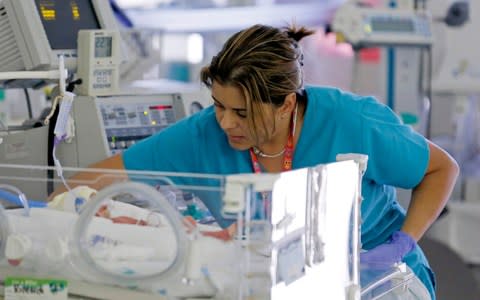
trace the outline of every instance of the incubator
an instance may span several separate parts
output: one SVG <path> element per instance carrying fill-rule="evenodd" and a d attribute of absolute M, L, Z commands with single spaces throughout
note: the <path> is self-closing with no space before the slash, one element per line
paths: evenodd
<path fill-rule="evenodd" d="M 1 165 L 3 173 L 16 175 L 0 177 L 0 199 L 4 202 L 14 202 L 17 208 L 3 209 L 0 205 L 0 275 L 3 279 L 19 277 L 63 279 L 67 281 L 69 295 L 98 299 L 291 299 L 378 299 L 393 293 L 398 296 L 407 288 L 412 275 L 403 264 L 387 270 L 373 270 L 359 265 L 360 237 L 360 214 L 362 167 L 355 159 L 339 162 L 274 174 L 255 174 L 219 175 L 64 168 L 63 173 L 66 179 L 79 172 L 88 175 L 69 180 L 69 189 L 47 205 L 33 194 L 22 194 L 23 188 L 34 183 L 38 186 L 52 184 L 59 188 L 63 185 L 60 179 L 47 179 L 48 167 Z M 220 228 L 202 204 L 192 208 L 198 201 L 221 206 L 221 216 L 230 226 L 226 229 Z"/>

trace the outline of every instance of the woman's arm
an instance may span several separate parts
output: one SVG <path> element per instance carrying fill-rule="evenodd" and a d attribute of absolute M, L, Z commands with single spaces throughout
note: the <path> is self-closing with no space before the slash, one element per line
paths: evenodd
<path fill-rule="evenodd" d="M 407 233 L 418 241 L 429 227 L 436 219 L 446 204 L 450 196 L 459 173 L 459 168 L 455 160 L 446 152 L 428 140 L 430 150 L 430 154 L 428 166 L 425 174 L 421 182 L 413 189 L 412 196 L 405 221 L 401 230 Z"/>

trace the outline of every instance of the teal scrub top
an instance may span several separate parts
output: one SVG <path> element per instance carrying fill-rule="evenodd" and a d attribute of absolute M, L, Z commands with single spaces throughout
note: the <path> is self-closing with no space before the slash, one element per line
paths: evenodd
<path fill-rule="evenodd" d="M 362 187 L 363 201 L 361 207 L 362 220 L 361 231 L 362 247 L 368 250 L 387 241 L 393 232 L 400 229 L 404 221 L 406 211 L 397 203 L 395 187 L 410 189 L 419 184 L 425 173 L 429 159 L 429 148 L 425 138 L 400 121 L 398 117 L 391 109 L 372 98 L 355 95 L 335 88 L 314 86 L 306 86 L 307 103 L 302 130 L 294 152 L 293 169 L 308 167 L 335 161 L 338 153 L 359 153 L 368 155 L 367 169 L 363 177 Z M 226 136 L 217 123 L 213 105 L 192 116 L 182 120 L 151 137 L 140 142 L 123 152 L 123 159 L 126 170 L 142 170 L 212 174 L 224 174 L 249 173 L 253 172 L 249 151 L 239 151 L 230 147 Z M 403 259 L 425 285 L 434 300 L 434 276 L 421 249 L 417 247 Z M 220 195 L 201 197 L 221 227 L 227 226 L 232 222 L 222 217 Z M 214 185 L 219 183 L 214 181 L 205 184 Z M 181 182 L 185 184 L 196 184 L 193 182 Z"/>

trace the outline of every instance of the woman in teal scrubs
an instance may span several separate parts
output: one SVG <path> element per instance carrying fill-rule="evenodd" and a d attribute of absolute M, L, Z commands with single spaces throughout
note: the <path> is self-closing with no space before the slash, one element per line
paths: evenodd
<path fill-rule="evenodd" d="M 427 295 L 434 299 L 434 277 L 422 252 L 416 243 L 438 216 L 449 197 L 458 174 L 458 165 L 447 153 L 401 122 L 394 112 L 371 97 L 363 97 L 332 88 L 313 86 L 304 86 L 302 74 L 303 56 L 298 42 L 312 32 L 302 27 L 278 28 L 256 25 L 232 35 L 221 50 L 201 72 L 202 81 L 210 88 L 214 105 L 131 147 L 122 154 L 114 156 L 93 166 L 124 169 L 223 174 L 258 172 L 277 172 L 334 162 L 338 153 L 360 153 L 368 155 L 368 167 L 363 177 L 362 228 L 362 245 L 366 252 L 362 254 L 361 261 L 375 265 L 388 265 L 403 260 L 415 273 Z M 413 190 L 411 203 L 407 213 L 397 202 L 394 186 Z M 222 227 L 230 225 L 220 214 L 220 200 L 205 199 L 206 205 Z"/>

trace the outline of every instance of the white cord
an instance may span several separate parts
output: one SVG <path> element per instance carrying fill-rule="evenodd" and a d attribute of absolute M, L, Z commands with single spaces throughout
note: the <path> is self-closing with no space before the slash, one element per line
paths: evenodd
<path fill-rule="evenodd" d="M 63 175 L 63 170 L 61 165 L 60 162 L 56 156 L 56 145 L 54 145 L 52 153 L 53 158 L 55 167 L 56 169 L 57 175 L 61 178 L 62 182 L 68 191 L 74 194 L 74 195 L 76 199 L 76 196 L 66 181 Z M 58 144 L 60 141 L 62 140 L 58 140 Z"/>
<path fill-rule="evenodd" d="M 296 102 L 296 105 L 294 111 L 294 116 L 292 130 L 292 134 L 293 138 L 295 136 L 297 120 L 298 110 L 298 102 Z"/>
<path fill-rule="evenodd" d="M 44 121 L 44 125 L 49 125 L 50 120 L 54 114 L 59 101 L 63 96 L 64 95 L 59 95 L 55 97 L 52 103 L 52 106 L 50 112 L 47 116 Z"/>
<path fill-rule="evenodd" d="M 58 68 L 59 75 L 58 80 L 59 78 L 59 91 L 60 95 L 64 95 L 66 91 L 66 83 L 68 76 L 68 71 L 69 70 L 65 69 L 64 57 L 65 56 L 61 55 L 59 57 L 59 70 Z"/>

